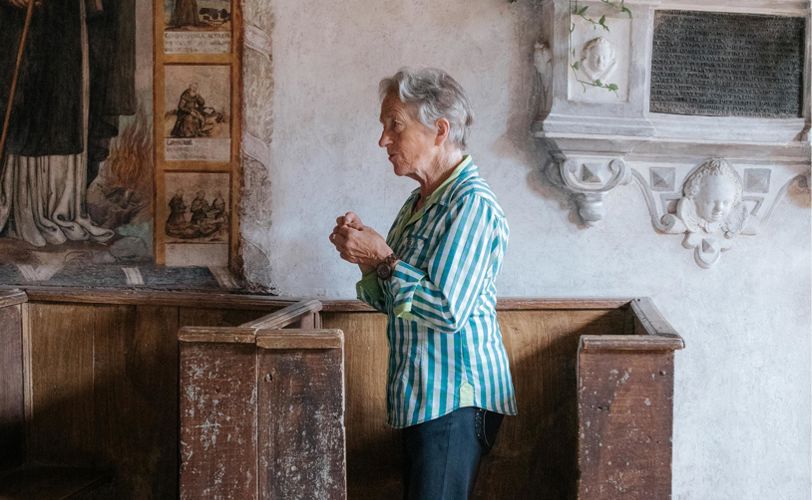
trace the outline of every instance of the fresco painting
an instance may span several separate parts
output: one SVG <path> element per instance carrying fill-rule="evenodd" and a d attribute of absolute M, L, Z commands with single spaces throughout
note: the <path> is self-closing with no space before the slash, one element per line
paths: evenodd
<path fill-rule="evenodd" d="M 163 127 L 165 142 L 166 160 L 229 161 L 231 155 L 230 130 L 230 109 L 231 105 L 230 68 L 226 66 L 182 65 L 167 65 L 165 69 L 165 113 Z"/>
<path fill-rule="evenodd" d="M 10 283 L 24 274 L 24 281 L 68 281 L 66 269 L 74 265 L 227 266 L 234 239 L 234 204 L 238 195 L 230 189 L 231 172 L 239 165 L 231 138 L 239 135 L 239 103 L 232 102 L 232 91 L 239 82 L 239 57 L 232 45 L 233 9 L 229 0 L 94 0 L 34 1 L 30 9 L 22 2 L 0 2 L 0 44 L 8 49 L 0 52 L 0 122 L 4 128 L 0 145 L 0 278 Z M 155 32 L 165 35 L 153 40 Z"/>
<path fill-rule="evenodd" d="M 62 2 L 34 2 L 29 17 L 27 10 L 9 2 L 0 2 L 0 43 L 11 50 L 0 51 L 0 111 L 5 119 L 0 164 L 0 262 L 57 265 L 77 260 L 96 262 L 151 260 L 152 233 L 151 196 L 153 178 L 152 103 L 152 63 L 151 18 L 142 16 L 145 7 L 132 0 L 70 0 Z"/>
<path fill-rule="evenodd" d="M 229 0 L 164 0 L 164 34 L 163 41 L 165 54 L 189 53 L 229 53 L 231 46 L 232 12 Z"/>
<path fill-rule="evenodd" d="M 229 217 L 229 175 L 224 173 L 188 173 L 166 173 L 165 178 L 165 187 L 168 199 L 164 203 L 168 214 L 164 229 L 167 243 L 224 243 L 228 241 Z"/>

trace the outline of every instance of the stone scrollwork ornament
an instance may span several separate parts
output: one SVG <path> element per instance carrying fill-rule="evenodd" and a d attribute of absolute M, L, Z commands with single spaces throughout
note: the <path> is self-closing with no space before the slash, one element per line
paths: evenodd
<path fill-rule="evenodd" d="M 630 181 L 630 170 L 621 158 L 592 158 L 572 158 L 556 162 L 557 168 L 552 170 L 553 175 L 548 174 L 549 178 L 567 193 L 577 208 L 578 215 L 583 223 L 587 226 L 593 226 L 605 217 L 604 195 L 619 185 L 626 184 Z"/>
<path fill-rule="evenodd" d="M 704 162 L 686 178 L 683 188 L 683 196 L 678 200 L 676 214 L 667 214 L 662 217 L 661 221 L 664 232 L 676 234 L 684 233 L 683 247 L 694 250 L 694 256 L 697 264 L 704 268 L 709 268 L 719 260 L 722 251 L 728 250 L 732 245 L 734 239 L 740 234 L 755 234 L 754 221 L 750 216 L 748 209 L 742 202 L 742 182 L 738 173 L 724 159 L 714 158 Z"/>

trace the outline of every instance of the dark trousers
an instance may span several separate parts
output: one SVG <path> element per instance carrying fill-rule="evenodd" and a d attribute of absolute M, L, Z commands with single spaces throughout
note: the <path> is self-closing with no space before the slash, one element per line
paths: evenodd
<path fill-rule="evenodd" d="M 403 430 L 403 440 L 407 458 L 404 498 L 408 500 L 463 500 L 468 499 L 473 489 L 481 456 L 487 454 L 493 446 L 503 415 L 477 408 L 468 407 L 459 409 L 445 416 Z"/>

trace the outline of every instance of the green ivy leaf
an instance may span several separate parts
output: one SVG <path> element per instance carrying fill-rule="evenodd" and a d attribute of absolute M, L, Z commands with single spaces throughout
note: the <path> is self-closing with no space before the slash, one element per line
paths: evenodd
<path fill-rule="evenodd" d="M 619 88 L 617 84 L 611 83 L 607 85 L 606 86 L 606 87 L 608 90 L 616 92 Z"/>
<path fill-rule="evenodd" d="M 579 61 L 576 61 L 572 63 L 571 67 L 576 70 L 578 70 L 580 67 L 580 65 Z"/>
<path fill-rule="evenodd" d="M 595 79 L 593 82 L 593 83 L 595 86 L 602 87 L 603 85 L 603 84 L 599 79 Z"/>

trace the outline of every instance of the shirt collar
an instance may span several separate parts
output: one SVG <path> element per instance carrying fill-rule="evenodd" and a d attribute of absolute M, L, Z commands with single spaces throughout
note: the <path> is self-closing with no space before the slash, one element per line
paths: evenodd
<path fill-rule="evenodd" d="M 411 215 L 408 220 L 407 225 L 419 220 L 428 208 L 441 201 L 441 200 L 448 190 L 448 187 L 456 180 L 476 168 L 473 163 L 472 159 L 470 155 L 465 155 L 461 161 L 454 169 L 447 179 L 437 187 L 427 199 L 420 209 Z M 411 199 L 413 203 L 419 193 L 419 188 L 412 193 Z"/>

